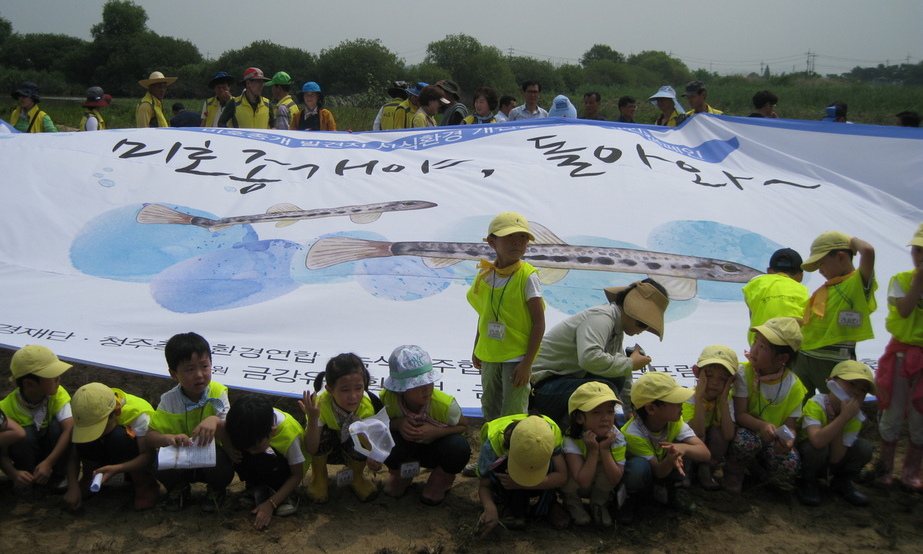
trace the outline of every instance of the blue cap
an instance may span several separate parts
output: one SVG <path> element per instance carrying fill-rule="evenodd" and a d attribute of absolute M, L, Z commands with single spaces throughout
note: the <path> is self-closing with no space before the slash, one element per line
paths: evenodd
<path fill-rule="evenodd" d="M 310 92 L 321 93 L 321 89 L 317 82 L 310 81 L 309 82 L 305 82 L 301 89 L 302 93 L 306 93 Z"/>
<path fill-rule="evenodd" d="M 404 90 L 410 95 L 415 96 L 419 96 L 422 89 L 429 85 L 425 82 L 417 82 L 416 84 L 409 87 Z"/>
<path fill-rule="evenodd" d="M 208 85 L 209 87 L 213 87 L 218 84 L 223 83 L 232 84 L 235 80 L 230 74 L 224 71 L 218 71 L 209 82 Z"/>

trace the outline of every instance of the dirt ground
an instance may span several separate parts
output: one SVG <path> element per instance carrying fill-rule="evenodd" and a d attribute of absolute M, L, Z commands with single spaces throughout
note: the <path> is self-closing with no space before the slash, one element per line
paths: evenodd
<path fill-rule="evenodd" d="M 236 498 L 244 485 L 234 480 L 227 508 L 216 514 L 204 514 L 194 505 L 179 513 L 167 513 L 158 507 L 140 514 L 132 511 L 129 487 L 107 486 L 75 515 L 65 509 L 61 496 L 44 495 L 29 501 L 15 499 L 10 481 L 0 475 L 0 552 L 218 552 L 225 553 L 271 551 L 386 553 L 543 552 L 738 552 L 863 552 L 878 551 L 919 552 L 923 543 L 923 496 L 900 491 L 861 487 L 872 499 L 871 508 L 856 508 L 827 493 L 820 508 L 803 508 L 792 495 L 777 493 L 760 484 L 749 482 L 741 496 L 690 489 L 698 507 L 693 515 L 684 515 L 651 505 L 640 509 L 634 524 L 607 531 L 579 527 L 558 531 L 542 523 L 534 523 L 525 531 L 496 530 L 489 538 L 479 538 L 474 531 L 480 513 L 476 479 L 459 478 L 443 505 L 428 508 L 419 502 L 424 473 L 404 498 L 394 499 L 381 495 L 367 504 L 360 503 L 348 489 L 337 490 L 332 482 L 331 502 L 317 507 L 303 498 L 298 513 L 288 518 L 274 518 L 269 530 L 259 532 L 252 527 L 252 516 L 245 510 L 236 508 Z M 171 381 L 86 366 L 76 366 L 65 375 L 62 383 L 71 393 L 86 382 L 97 381 L 125 389 L 156 404 L 160 394 L 171 386 Z M 11 388 L 7 381 L 10 351 L 0 350 L 0 392 L 5 395 Z M 298 411 L 291 399 L 277 398 L 277 406 L 294 414 Z M 469 437 L 473 439 L 478 431 L 472 426 Z"/>

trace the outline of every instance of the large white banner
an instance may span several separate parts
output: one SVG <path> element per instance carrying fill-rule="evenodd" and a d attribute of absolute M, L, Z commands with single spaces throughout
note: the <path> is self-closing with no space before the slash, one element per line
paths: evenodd
<path fill-rule="evenodd" d="M 470 362 L 477 317 L 464 298 L 479 259 L 492 254 L 483 239 L 490 219 L 500 211 L 518 210 L 532 222 L 539 238 L 526 258 L 542 272 L 548 329 L 571 314 L 605 301 L 601 289 L 650 276 L 667 284 L 672 294 L 663 343 L 646 333 L 637 340 L 654 359 L 654 367 L 689 382 L 691 365 L 704 345 L 725 342 L 744 354 L 748 317 L 741 286 L 764 269 L 773 250 L 793 247 L 806 256 L 815 235 L 834 228 L 865 239 L 876 247 L 879 309 L 873 319 L 877 338 L 859 345 L 860 358 L 875 361 L 889 338 L 884 328 L 886 282 L 893 273 L 911 268 L 907 242 L 923 218 L 923 130 L 698 115 L 679 129 L 566 120 L 383 133 L 252 132 L 223 129 L 162 129 L 28 135 L 0 132 L 0 345 L 16 348 L 29 343 L 44 343 L 66 359 L 167 377 L 162 346 L 173 333 L 194 330 L 212 342 L 216 379 L 233 387 L 299 396 L 333 354 L 352 350 L 367 360 L 378 389 L 393 347 L 414 342 L 429 351 L 443 377 L 440 386 L 469 410 L 479 408 L 479 375 Z M 813 291 L 823 278 L 809 273 L 804 283 Z"/>

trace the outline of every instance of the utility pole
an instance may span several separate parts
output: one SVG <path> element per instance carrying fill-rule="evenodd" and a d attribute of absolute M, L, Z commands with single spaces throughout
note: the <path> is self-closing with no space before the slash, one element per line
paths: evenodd
<path fill-rule="evenodd" d="M 809 74 L 813 74 L 815 71 L 815 59 L 817 55 L 816 53 L 813 53 L 809 50 L 806 54 L 806 72 Z"/>

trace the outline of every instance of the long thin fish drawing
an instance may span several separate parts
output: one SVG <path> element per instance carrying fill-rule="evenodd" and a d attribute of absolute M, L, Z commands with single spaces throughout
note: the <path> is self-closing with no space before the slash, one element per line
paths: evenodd
<path fill-rule="evenodd" d="M 353 223 L 366 224 L 376 221 L 382 213 L 425 209 L 435 207 L 437 203 L 415 200 L 388 202 L 304 210 L 293 204 L 283 203 L 272 206 L 263 214 L 245 215 L 214 219 L 184 213 L 160 204 L 145 204 L 139 212 L 136 219 L 141 224 L 177 224 L 198 226 L 212 231 L 240 224 L 275 222 L 277 227 L 283 227 L 307 219 L 315 219 L 329 217 L 348 216 Z"/>
<path fill-rule="evenodd" d="M 635 249 L 611 247 L 570 245 L 539 224 L 530 221 L 530 228 L 537 240 L 529 244 L 523 259 L 537 268 L 542 282 L 548 285 L 560 281 L 571 270 L 586 270 L 644 274 L 654 276 L 668 291 L 672 299 L 685 300 L 696 296 L 698 280 L 743 283 L 763 273 L 753 268 L 727 260 Z M 346 237 L 332 237 L 319 239 L 309 250 L 305 263 L 307 269 L 320 269 L 357 260 L 397 256 L 419 256 L 431 268 L 443 268 L 468 260 L 492 259 L 494 252 L 487 243 L 439 242 L 414 241 L 402 242 L 373 241 Z"/>

